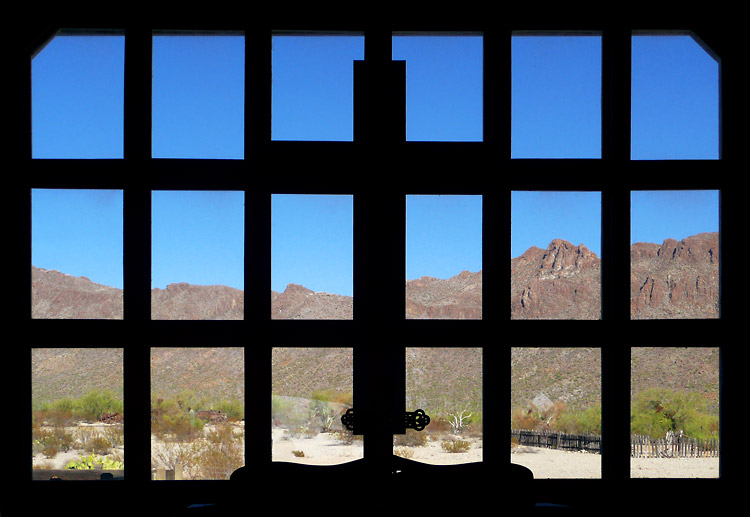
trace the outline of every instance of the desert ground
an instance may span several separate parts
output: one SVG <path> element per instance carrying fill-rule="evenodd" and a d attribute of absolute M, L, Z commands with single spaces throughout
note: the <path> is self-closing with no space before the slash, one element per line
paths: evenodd
<path fill-rule="evenodd" d="M 333 465 L 363 458 L 363 441 L 354 441 L 352 445 L 344 445 L 331 433 L 321 433 L 311 438 L 294 438 L 284 429 L 276 428 L 272 430 L 273 446 L 273 453 L 272 457 L 274 461 L 294 462 L 312 465 Z M 424 447 L 397 447 L 398 452 L 403 450 L 413 454 L 409 459 L 431 464 L 456 464 L 482 461 L 482 443 L 481 439 L 470 438 L 471 447 L 466 453 L 448 453 L 443 450 L 439 441 L 429 441 Z M 301 451 L 305 456 L 299 457 L 294 455 L 292 451 Z"/>
<path fill-rule="evenodd" d="M 511 449 L 511 462 L 529 468 L 537 479 L 566 478 L 601 478 L 601 456 L 597 454 L 560 451 L 552 449 L 522 446 Z M 719 458 L 631 458 L 631 478 L 707 478 L 718 477 L 719 467 Z"/>

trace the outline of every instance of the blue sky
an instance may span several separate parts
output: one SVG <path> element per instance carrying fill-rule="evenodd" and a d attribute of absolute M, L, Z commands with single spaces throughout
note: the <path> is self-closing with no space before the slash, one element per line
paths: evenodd
<path fill-rule="evenodd" d="M 272 291 L 283 292 L 289 283 L 296 283 L 313 290 L 352 296 L 353 292 L 353 195 L 292 195 L 278 194 L 272 196 L 272 262 L 271 269 Z"/>
<path fill-rule="evenodd" d="M 694 190 L 692 191 L 635 191 L 631 193 L 631 242 L 648 242 L 661 244 L 666 238 L 681 239 L 705 232 L 719 232 L 719 192 L 715 190 Z"/>
<path fill-rule="evenodd" d="M 601 258 L 601 194 L 597 192 L 516 191 L 515 191 L 511 194 L 511 257 L 515 258 L 521 255 L 533 245 L 544 250 L 554 238 L 560 238 L 568 241 L 575 245 L 583 244 Z"/>
<path fill-rule="evenodd" d="M 474 195 L 409 195 L 406 201 L 406 279 L 411 280 L 425 276 L 447 279 L 465 270 L 476 272 L 482 269 L 482 196 Z"/>
<path fill-rule="evenodd" d="M 155 36 L 153 48 L 153 155 L 160 158 L 244 158 L 244 39 L 240 36 Z M 601 39 L 597 36 L 514 36 L 512 42 L 512 156 L 519 158 L 598 158 L 601 153 Z M 32 153 L 35 158 L 122 158 L 124 41 L 123 36 L 57 36 L 32 60 Z M 638 36 L 633 39 L 632 158 L 716 158 L 718 154 L 718 64 L 688 36 Z M 352 62 L 365 56 L 362 36 L 278 36 L 273 39 L 272 138 L 280 140 L 352 140 Z M 153 283 L 157 288 L 178 281 L 242 287 L 243 193 L 180 194 L 154 193 Z M 393 58 L 407 60 L 407 140 L 482 140 L 482 37 L 398 36 L 393 39 Z M 119 287 L 122 283 L 122 195 L 111 191 L 34 191 L 32 263 Z M 351 294 L 351 248 L 352 198 L 347 196 L 274 197 L 272 289 L 281 290 L 292 281 L 318 291 Z M 427 275 L 442 278 L 481 269 L 481 198 L 474 196 L 412 197 L 408 202 L 407 279 Z M 553 238 L 564 238 L 600 254 L 600 200 L 597 193 L 513 193 L 511 254 L 516 257 L 531 246 L 546 247 Z M 715 201 L 690 198 L 710 207 L 677 217 L 679 225 L 648 233 L 638 231 L 638 220 L 656 220 L 659 213 L 645 213 L 634 195 L 633 239 L 657 242 L 717 229 Z M 674 194 L 660 205 L 678 214 L 684 201 Z"/>

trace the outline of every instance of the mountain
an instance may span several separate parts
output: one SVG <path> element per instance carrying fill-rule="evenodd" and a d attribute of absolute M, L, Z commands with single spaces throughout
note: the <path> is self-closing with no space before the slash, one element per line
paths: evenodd
<path fill-rule="evenodd" d="M 719 233 L 702 233 L 681 240 L 667 239 L 661 244 L 636 243 L 631 246 L 631 312 L 633 319 L 676 318 L 719 318 Z M 601 259 L 583 244 L 575 245 L 561 239 L 555 239 L 544 249 L 533 247 L 520 256 L 511 260 L 511 319 L 599 319 L 601 315 Z M 120 319 L 123 312 L 122 290 L 93 283 L 85 277 L 76 277 L 32 266 L 32 318 Z M 449 279 L 424 277 L 406 282 L 406 319 L 482 319 L 482 272 L 464 271 Z M 238 320 L 244 317 L 244 291 L 224 286 L 203 286 L 178 283 L 152 290 L 152 319 L 173 319 Z M 271 319 L 351 319 L 353 315 L 353 297 L 315 291 L 290 283 L 282 293 L 271 291 Z"/>
<path fill-rule="evenodd" d="M 631 246 L 631 314 L 634 319 L 678 318 L 719 318 L 719 234 L 715 233 L 703 233 L 680 240 L 667 239 L 660 245 L 645 243 L 636 243 Z"/>
<path fill-rule="evenodd" d="M 719 318 L 719 235 L 715 233 L 703 233 L 680 240 L 666 239 L 662 244 L 636 243 L 631 246 L 631 318 L 639 319 Z M 599 319 L 601 315 L 601 260 L 583 244 L 576 246 L 564 240 L 555 239 L 543 250 L 534 246 L 511 262 L 511 319 Z"/>
<path fill-rule="evenodd" d="M 535 247 L 530 248 L 521 256 L 511 260 L 511 319 L 599 319 L 601 315 L 601 260 L 583 244 L 576 246 L 562 239 L 554 239 L 545 250 Z"/>
<path fill-rule="evenodd" d="M 542 404 L 560 401 L 572 409 L 582 409 L 601 402 L 601 352 L 600 348 L 530 347 L 512 347 L 511 352 L 511 407 L 526 409 L 533 403 L 538 407 Z M 707 399 L 709 411 L 718 414 L 719 378 L 719 348 L 681 347 L 648 347 L 631 348 L 631 396 L 650 388 L 667 388 L 672 390 L 697 392 Z"/>

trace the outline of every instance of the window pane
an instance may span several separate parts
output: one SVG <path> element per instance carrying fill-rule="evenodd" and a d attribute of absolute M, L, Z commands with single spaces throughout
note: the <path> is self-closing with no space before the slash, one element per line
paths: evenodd
<path fill-rule="evenodd" d="M 306 36 L 274 35 L 273 40 L 272 68 L 273 72 L 272 95 L 272 140 L 353 141 L 353 61 L 364 59 L 364 36 L 325 35 Z"/>
<path fill-rule="evenodd" d="M 232 348 L 160 348 L 151 348 L 151 458 L 153 479 L 183 479 L 224 480 L 245 463 L 244 426 L 244 349 L 240 347 Z"/>
<path fill-rule="evenodd" d="M 43 319 L 123 319 L 123 196 L 121 190 L 32 189 L 32 318 Z"/>
<path fill-rule="evenodd" d="M 512 39 L 512 133 L 511 158 L 601 158 L 601 37 L 592 35 L 548 36 L 514 35 Z"/>
<path fill-rule="evenodd" d="M 406 319 L 482 319 L 482 197 L 477 195 L 462 196 L 456 195 L 441 196 L 409 195 L 406 201 L 406 239 Z"/>
<path fill-rule="evenodd" d="M 517 192 L 512 192 L 511 240 L 511 319 L 601 319 L 601 198 L 600 192 Z"/>
<path fill-rule="evenodd" d="M 152 319 L 167 320 L 197 319 L 202 320 L 236 320 L 244 318 L 244 193 L 232 191 L 154 191 L 152 195 L 152 280 L 151 309 Z"/>
<path fill-rule="evenodd" d="M 601 353 L 599 348 L 515 347 L 511 349 L 511 462 L 529 468 L 537 479 L 548 478 L 601 478 Z"/>
<path fill-rule="evenodd" d="M 152 88 L 152 155 L 156 158 L 193 158 L 244 159 L 244 83 L 245 74 L 244 59 L 244 36 L 228 35 L 199 35 L 183 36 L 165 35 L 153 37 Z"/>
<path fill-rule="evenodd" d="M 123 393 L 123 350 L 118 348 L 33 348 L 32 353 L 32 451 L 33 479 L 48 480 L 54 476 L 64 479 L 105 479 L 110 475 L 117 479 L 124 478 L 124 437 L 123 430 L 124 416 Z"/>
<path fill-rule="evenodd" d="M 392 42 L 393 60 L 406 60 L 406 138 L 411 141 L 483 141 L 483 38 L 479 36 L 437 36 L 413 35 L 409 36 L 394 36 Z"/>
<path fill-rule="evenodd" d="M 704 478 L 716 478 L 719 473 L 719 348 L 655 347 L 632 347 L 631 355 L 631 477 Z"/>
<path fill-rule="evenodd" d="M 124 36 L 80 35 L 58 35 L 32 59 L 32 158 L 123 158 L 124 57 Z"/>
<path fill-rule="evenodd" d="M 407 429 L 406 435 L 394 435 L 394 454 L 411 460 L 438 465 L 480 462 L 483 457 L 482 402 L 482 348 L 411 348 L 406 349 L 406 410 L 411 412 L 421 409 L 430 417 L 430 424 L 422 431 Z"/>
<path fill-rule="evenodd" d="M 632 37 L 631 146 L 631 159 L 719 159 L 719 62 L 690 35 L 640 35 Z"/>
<path fill-rule="evenodd" d="M 349 195 L 272 195 L 272 319 L 353 319 L 353 197 Z"/>
<path fill-rule="evenodd" d="M 655 319 L 718 318 L 720 313 L 719 290 L 720 286 L 719 263 L 719 191 L 638 191 L 631 193 L 631 319 Z"/>
<path fill-rule="evenodd" d="M 348 462 L 363 458 L 363 441 L 361 436 L 356 436 L 342 426 L 341 417 L 353 404 L 353 348 L 288 348 L 272 349 L 272 461 L 299 463 L 313 465 L 328 465 Z"/>

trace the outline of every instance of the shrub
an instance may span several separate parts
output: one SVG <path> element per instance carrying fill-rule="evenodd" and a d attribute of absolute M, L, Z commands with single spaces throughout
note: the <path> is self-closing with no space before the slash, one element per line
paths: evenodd
<path fill-rule="evenodd" d="M 422 432 L 411 429 L 407 429 L 405 434 L 401 435 L 394 435 L 394 445 L 399 446 L 405 446 L 409 447 L 424 446 L 427 444 L 427 435 Z"/>
<path fill-rule="evenodd" d="M 450 453 L 464 453 L 468 451 L 471 447 L 471 443 L 465 440 L 444 440 L 441 442 L 441 446 L 444 451 Z"/>

